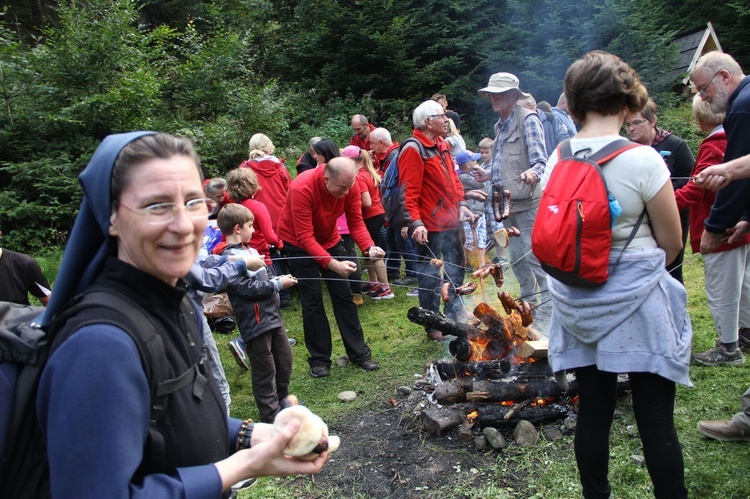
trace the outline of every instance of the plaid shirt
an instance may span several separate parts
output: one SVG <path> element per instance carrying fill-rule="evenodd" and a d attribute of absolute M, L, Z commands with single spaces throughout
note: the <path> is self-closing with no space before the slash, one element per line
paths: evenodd
<path fill-rule="evenodd" d="M 527 150 L 530 169 L 535 173 L 540 181 L 545 170 L 548 158 L 546 150 L 543 127 L 537 116 L 536 119 L 525 119 L 522 124 L 523 128 L 524 138 L 527 145 Z M 501 116 L 499 122 L 499 134 L 496 143 L 491 162 L 491 181 L 492 185 L 502 185 L 502 151 L 504 139 L 514 118 L 518 107 L 516 106 L 507 119 L 503 120 Z M 490 197 L 488 197 L 485 206 L 485 213 L 488 220 L 494 220 L 494 216 L 492 212 L 492 206 Z"/>
<path fill-rule="evenodd" d="M 540 180 L 545 170 L 548 157 L 546 150 L 543 128 L 540 119 L 524 119 L 523 126 L 524 138 L 526 142 L 530 168 L 536 173 Z M 506 120 L 500 120 L 499 135 L 492 158 L 491 180 L 494 183 L 502 182 L 502 151 L 504 139 L 515 116 L 517 106 Z"/>

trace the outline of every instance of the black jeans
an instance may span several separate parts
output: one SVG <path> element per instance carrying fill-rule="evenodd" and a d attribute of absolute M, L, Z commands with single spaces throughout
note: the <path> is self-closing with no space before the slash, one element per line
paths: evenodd
<path fill-rule="evenodd" d="M 365 343 L 356 305 L 352 301 L 352 293 L 347 279 L 334 272 L 324 268 L 303 249 L 285 242 L 291 274 L 299 280 L 297 285 L 302 308 L 305 343 L 309 353 L 308 362 L 311 367 L 318 366 L 330 367 L 332 348 L 331 330 L 324 306 L 321 281 L 325 282 L 330 296 L 336 320 L 349 360 L 354 363 L 361 364 L 371 358 L 371 351 Z M 328 249 L 329 254 L 338 260 L 347 260 L 347 255 L 343 242 L 339 241 L 336 245 Z"/>
<path fill-rule="evenodd" d="M 675 383 L 655 374 L 647 373 L 629 373 L 633 402 L 633 410 L 641 439 L 647 468 L 654 486 L 654 497 L 659 498 L 688 498 L 684 483 L 684 462 L 673 419 L 675 392 Z M 608 480 L 609 436 L 615 408 L 617 375 L 599 370 L 596 366 L 588 366 L 574 370 L 579 387 L 579 408 L 575 437 L 575 452 L 584 498 L 609 498 L 611 490 Z"/>

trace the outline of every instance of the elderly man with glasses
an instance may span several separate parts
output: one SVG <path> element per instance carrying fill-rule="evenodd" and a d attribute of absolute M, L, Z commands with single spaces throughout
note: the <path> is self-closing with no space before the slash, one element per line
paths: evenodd
<path fill-rule="evenodd" d="M 441 276 L 447 286 L 454 287 L 463 285 L 465 260 L 460 236 L 462 219 L 470 220 L 474 218 L 464 198 L 464 191 L 455 169 L 448 145 L 441 137 L 447 132 L 447 119 L 441 105 L 433 100 L 422 102 L 413 112 L 414 131 L 412 137 L 403 142 L 398 158 L 399 183 L 404 190 L 405 222 L 402 232 L 403 237 L 411 236 L 417 246 L 419 299 L 420 307 L 436 312 L 440 310 Z M 451 290 L 444 308 L 446 315 L 454 319 L 462 319 L 466 313 L 460 298 Z M 439 331 L 427 329 L 428 338 L 441 341 L 443 337 Z M 441 265 L 433 265 L 430 260 L 442 260 Z"/>
<path fill-rule="evenodd" d="M 504 222 L 505 227 L 518 227 L 522 236 L 509 239 L 509 252 L 513 272 L 520 286 L 521 297 L 534 307 L 534 319 L 537 327 L 545 328 L 551 314 L 551 307 L 545 303 L 548 299 L 546 274 L 531 251 L 531 234 L 541 197 L 540 180 L 545 170 L 548 158 L 543 127 L 538 116 L 535 112 L 517 105 L 517 101 L 531 95 L 520 91 L 518 78 L 514 74 L 501 72 L 491 75 L 488 86 L 477 91 L 480 96 L 489 98 L 494 111 L 500 115 L 495 127 L 495 138 L 492 144 L 492 164 L 490 174 L 480 167 L 474 169 L 475 177 L 480 182 L 491 180 L 492 186 L 491 192 L 509 190 L 511 201 L 510 215 Z M 488 220 L 493 220 L 492 196 L 488 196 L 485 210 Z"/>
<path fill-rule="evenodd" d="M 717 174 L 724 176 L 729 169 L 733 170 L 746 163 L 750 149 L 750 78 L 744 75 L 740 66 L 730 55 L 713 51 L 703 55 L 697 62 L 690 78 L 702 99 L 709 104 L 709 109 L 716 113 L 726 112 L 724 125 L 727 141 L 723 164 L 706 168 L 698 177 L 695 183 L 701 183 Z M 750 227 L 748 220 L 750 213 L 750 178 L 746 171 L 739 175 L 733 171 L 732 181 L 717 192 L 710 214 L 704 223 L 705 230 L 701 238 L 700 252 L 707 256 L 725 242 L 733 243 L 741 239 Z M 698 431 L 709 438 L 725 441 L 750 441 L 750 387 L 741 399 L 741 410 L 730 419 L 702 421 L 698 422 Z M 736 337 L 738 341 L 728 345 L 722 339 L 722 346 L 731 351 L 736 346 L 750 348 L 750 328 L 741 326 Z M 738 254 L 732 267 L 726 267 L 725 273 L 746 273 L 750 260 L 748 252 L 744 251 Z"/>

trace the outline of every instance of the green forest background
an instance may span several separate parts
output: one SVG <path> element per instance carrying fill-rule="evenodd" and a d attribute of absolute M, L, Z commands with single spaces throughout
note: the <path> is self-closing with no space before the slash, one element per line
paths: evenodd
<path fill-rule="evenodd" d="M 462 133 L 470 147 L 489 134 L 496 119 L 488 103 L 475 94 L 493 72 L 506 71 L 518 74 L 523 89 L 554 105 L 562 89 L 562 79 L 569 64 L 590 49 L 605 49 L 622 57 L 636 68 L 660 106 L 660 124 L 686 138 L 694 149 L 700 140 L 684 97 L 671 91 L 677 54 L 671 41 L 676 33 L 712 22 L 724 50 L 733 55 L 744 68 L 750 67 L 750 4 L 744 1 L 662 0 L 214 0 L 154 0 L 139 2 L 128 0 L 4 1 L 0 18 L 0 212 L 4 246 L 29 252 L 64 244 L 81 199 L 76 179 L 98 144 L 109 133 L 140 129 L 158 130 L 192 137 L 198 146 L 206 176 L 221 174 L 237 166 L 247 153 L 247 139 L 259 131 L 271 137 L 291 171 L 310 136 L 319 135 L 348 144 L 350 116 L 362 112 L 376 125 L 387 127 L 398 141 L 410 133 L 412 108 L 436 92 L 443 92 L 462 117 Z"/>

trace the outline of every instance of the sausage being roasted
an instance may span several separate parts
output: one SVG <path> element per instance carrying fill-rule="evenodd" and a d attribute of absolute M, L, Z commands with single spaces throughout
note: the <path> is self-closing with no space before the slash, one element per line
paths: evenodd
<path fill-rule="evenodd" d="M 533 323 L 532 307 L 528 302 L 521 300 L 517 308 L 521 316 L 522 320 L 522 326 L 526 327 Z"/>
<path fill-rule="evenodd" d="M 451 285 L 449 282 L 445 282 L 442 287 L 441 290 L 441 298 L 443 302 L 448 302 L 450 299 L 450 291 Z"/>
<path fill-rule="evenodd" d="M 467 295 L 473 293 L 477 288 L 477 283 L 469 282 L 455 288 L 455 293 L 458 295 Z"/>
<path fill-rule="evenodd" d="M 497 264 L 492 264 L 488 266 L 489 273 L 493 276 L 495 283 L 498 288 L 502 287 L 504 283 L 504 279 L 502 265 L 501 263 L 495 263 Z"/>
<path fill-rule="evenodd" d="M 434 258 L 429 261 L 430 265 L 437 267 L 442 267 L 444 263 L 442 260 L 435 258 Z"/>
<path fill-rule="evenodd" d="M 516 306 L 515 302 L 511 296 L 507 291 L 501 291 L 503 292 L 498 292 L 498 296 L 503 307 L 507 315 L 510 315 L 515 309 L 516 311 Z"/>

